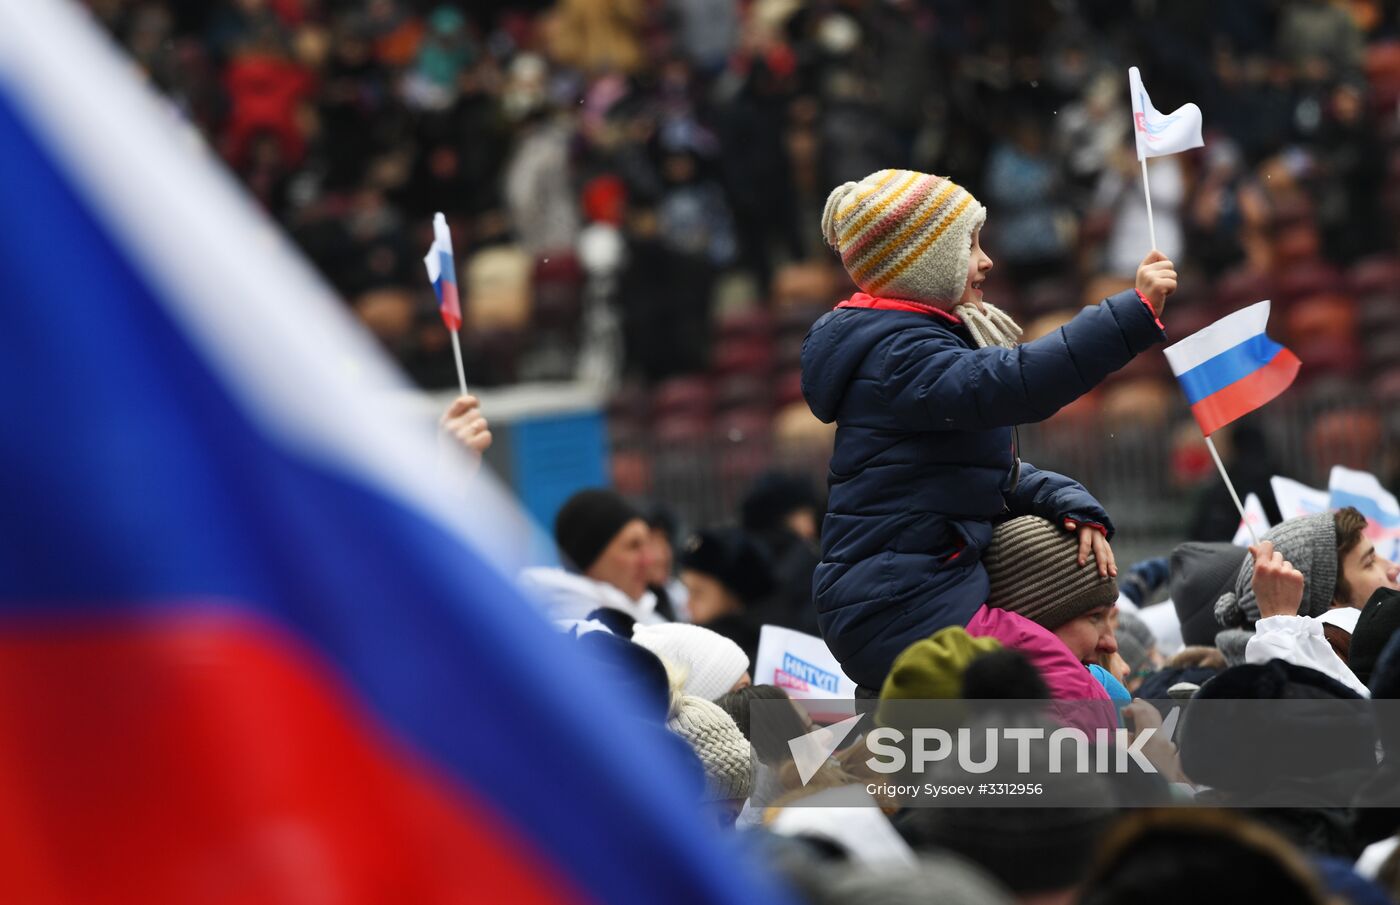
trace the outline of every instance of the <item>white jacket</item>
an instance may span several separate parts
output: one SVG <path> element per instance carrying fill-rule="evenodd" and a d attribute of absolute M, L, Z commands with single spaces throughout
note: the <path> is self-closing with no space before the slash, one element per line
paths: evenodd
<path fill-rule="evenodd" d="M 533 567 L 522 570 L 517 579 L 517 584 L 530 600 L 536 604 L 545 616 L 555 622 L 585 619 L 590 612 L 601 607 L 618 610 L 634 618 L 640 624 L 653 624 L 667 621 L 656 612 L 657 598 L 649 591 L 644 593 L 640 599 L 633 600 L 615 586 L 558 568 L 548 567 Z"/>
<path fill-rule="evenodd" d="M 1370 698 L 1369 690 L 1336 653 L 1325 638 L 1322 620 L 1305 616 L 1278 615 L 1260 619 L 1255 625 L 1256 633 L 1247 643 L 1244 662 L 1251 664 L 1262 664 L 1274 659 L 1314 669 L 1342 683 L 1364 697 Z"/>

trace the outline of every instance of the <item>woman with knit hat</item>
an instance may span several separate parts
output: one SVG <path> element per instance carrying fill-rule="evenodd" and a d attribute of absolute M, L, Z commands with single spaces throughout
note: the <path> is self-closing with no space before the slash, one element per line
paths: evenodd
<path fill-rule="evenodd" d="M 902 170 L 884 170 L 834 189 L 825 206 L 822 229 L 860 291 L 814 324 L 802 347 L 803 393 L 817 418 L 839 425 L 828 480 L 830 493 L 813 593 L 822 635 L 848 675 L 867 690 L 879 688 L 895 656 L 909 644 L 949 625 L 964 625 L 987 598 L 988 581 L 980 560 L 997 522 L 1016 515 L 1039 514 L 1079 539 L 1081 565 L 1093 555 L 1104 578 L 1117 574 L 1108 542 L 1113 527 L 1104 509 L 1079 483 L 1036 468 L 1018 459 L 1014 426 L 1047 418 L 1166 336 L 1158 317 L 1177 281 L 1172 263 L 1155 251 L 1138 268 L 1136 287 L 1085 310 L 1060 330 L 1022 346 L 1019 326 L 982 298 L 982 285 L 993 264 L 978 242 L 986 211 L 971 194 L 946 178 Z"/>
<path fill-rule="evenodd" d="M 1021 651 L 1040 671 L 1055 700 L 1085 703 L 1075 723 L 1104 720 L 1109 727 L 1117 725 L 1116 712 L 1096 705 L 1112 701 L 1119 707 L 1131 701 L 1131 696 L 1097 661 L 1118 651 L 1111 615 L 1118 597 L 1114 580 L 1093 569 L 1078 566 L 1076 540 L 1050 521 L 1034 516 L 1021 516 L 998 526 L 982 559 L 990 583 L 986 603 L 970 619 L 966 630 L 974 636 L 995 638 L 1005 646 Z"/>

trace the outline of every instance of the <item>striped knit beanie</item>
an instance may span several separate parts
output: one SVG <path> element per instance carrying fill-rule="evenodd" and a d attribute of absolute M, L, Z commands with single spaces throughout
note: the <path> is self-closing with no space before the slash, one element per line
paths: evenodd
<path fill-rule="evenodd" d="M 986 220 L 986 210 L 969 192 L 945 178 L 913 171 L 888 169 L 878 171 L 857 182 L 847 182 L 831 192 L 824 208 L 822 224 L 825 240 L 838 252 L 854 283 L 870 295 L 926 302 L 958 302 L 966 285 L 972 232 Z"/>
<path fill-rule="evenodd" d="M 1100 576 L 1091 551 L 1083 568 L 1077 564 L 1078 541 L 1076 536 L 1039 517 L 1023 516 L 1004 523 L 995 530 L 992 541 L 982 558 L 990 581 L 988 605 L 1020 614 L 1051 631 L 1096 608 L 1114 605 L 1119 594 L 1114 579 Z"/>

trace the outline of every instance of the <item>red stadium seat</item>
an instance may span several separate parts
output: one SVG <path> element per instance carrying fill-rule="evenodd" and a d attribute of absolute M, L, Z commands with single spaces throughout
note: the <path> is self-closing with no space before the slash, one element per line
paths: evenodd
<path fill-rule="evenodd" d="M 1388 368 L 1373 379 L 1370 385 L 1370 390 L 1373 400 L 1379 405 L 1392 411 L 1400 404 L 1400 362 Z"/>
<path fill-rule="evenodd" d="M 1318 473 L 1324 473 L 1334 465 L 1364 470 L 1374 470 L 1382 432 L 1380 418 L 1371 411 L 1357 409 L 1325 412 L 1314 421 L 1308 433 L 1308 447 Z"/>
<path fill-rule="evenodd" d="M 1271 298 L 1275 295 L 1275 285 L 1271 274 L 1261 274 L 1243 268 L 1239 268 L 1224 275 L 1217 281 L 1214 292 L 1214 298 L 1217 318 L 1252 303 Z"/>
<path fill-rule="evenodd" d="M 736 373 L 720 379 L 717 383 L 715 402 L 717 410 L 724 411 L 746 408 L 757 408 L 770 409 L 772 402 L 772 385 L 770 381 L 756 375 L 744 373 Z"/>
<path fill-rule="evenodd" d="M 684 415 L 708 417 L 713 408 L 714 388 L 708 377 L 697 375 L 670 378 L 656 386 L 652 395 L 652 412 L 657 419 L 675 415 Z"/>
<path fill-rule="evenodd" d="M 711 436 L 711 422 L 709 418 L 691 413 L 676 413 L 659 418 L 654 424 L 654 437 L 657 445 L 680 448 L 705 443 Z"/>
<path fill-rule="evenodd" d="M 722 341 L 728 341 L 748 339 L 766 339 L 774 333 L 774 317 L 765 309 L 753 309 L 728 315 L 720 319 L 716 325 L 716 335 Z"/>
<path fill-rule="evenodd" d="M 1283 319 L 1283 341 L 1292 346 L 1324 338 L 1350 342 L 1357 336 L 1357 306 L 1350 296 L 1334 292 L 1308 296 L 1300 300 L 1288 309 Z"/>
<path fill-rule="evenodd" d="M 1392 303 L 1400 303 L 1400 259 L 1392 255 L 1387 254 L 1368 257 L 1356 262 L 1346 273 L 1346 282 L 1349 290 L 1358 297 L 1384 293 L 1388 295 Z M 1400 309 L 1400 304 L 1394 306 Z"/>
<path fill-rule="evenodd" d="M 712 355 L 712 370 L 719 375 L 741 373 L 767 377 L 773 370 L 775 358 L 773 344 L 765 339 L 740 339 L 733 341 L 723 341 L 714 348 Z"/>
<path fill-rule="evenodd" d="M 801 388 L 802 376 L 800 369 L 785 371 L 776 381 L 774 405 L 778 409 L 783 409 L 795 403 L 806 404 Z"/>
<path fill-rule="evenodd" d="M 1299 299 L 1318 294 L 1344 291 L 1343 276 L 1337 269 L 1321 261 L 1303 261 L 1286 266 L 1282 269 L 1274 288 L 1274 300 L 1282 304 L 1290 304 Z"/>

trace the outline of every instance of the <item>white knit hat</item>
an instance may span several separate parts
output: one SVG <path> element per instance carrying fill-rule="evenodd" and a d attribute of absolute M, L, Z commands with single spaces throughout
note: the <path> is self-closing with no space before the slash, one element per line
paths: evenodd
<path fill-rule="evenodd" d="M 717 705 L 693 695 L 680 695 L 673 701 L 673 714 L 667 723 L 668 728 L 687 742 L 702 763 L 706 779 L 705 800 L 740 800 L 748 798 L 752 792 L 754 771 L 752 747 L 731 717 Z"/>
<path fill-rule="evenodd" d="M 685 672 L 683 692 L 712 702 L 730 691 L 749 669 L 749 659 L 735 642 L 707 628 L 683 623 L 665 623 L 653 625 L 637 625 L 631 640 Z"/>

